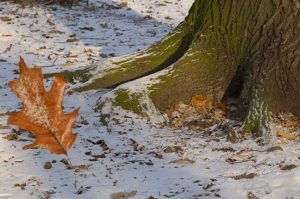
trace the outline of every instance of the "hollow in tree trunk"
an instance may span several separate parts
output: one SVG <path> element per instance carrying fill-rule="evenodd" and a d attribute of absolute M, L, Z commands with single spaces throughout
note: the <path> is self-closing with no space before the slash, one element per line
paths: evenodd
<path fill-rule="evenodd" d="M 121 84 L 159 71 L 168 68 L 168 73 L 157 78 L 161 81 L 149 87 L 150 97 L 159 110 L 164 111 L 178 101 L 188 102 L 192 96 L 199 93 L 216 102 L 229 97 L 237 97 L 246 108 L 244 131 L 254 133 L 259 136 L 269 133 L 270 113 L 278 111 L 288 111 L 300 116 L 300 0 L 293 0 L 196 0 L 191 8 L 187 17 L 167 36 L 144 51 L 134 54 L 113 62 L 115 67 L 97 76 L 92 68 L 73 72 L 64 72 L 67 78 L 78 76 L 85 80 L 91 79 L 76 90 L 83 91 L 94 89 L 114 87 Z"/>

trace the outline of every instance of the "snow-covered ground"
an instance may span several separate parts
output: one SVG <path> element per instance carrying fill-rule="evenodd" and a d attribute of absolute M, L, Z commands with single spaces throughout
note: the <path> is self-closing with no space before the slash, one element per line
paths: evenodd
<path fill-rule="evenodd" d="M 75 168 L 69 170 L 63 155 L 54 155 L 44 150 L 22 150 L 22 146 L 31 142 L 33 138 L 27 133 L 6 124 L 7 113 L 15 110 L 20 107 L 18 100 L 7 86 L 7 82 L 18 77 L 17 64 L 21 55 L 30 66 L 39 65 L 46 71 L 61 69 L 67 69 L 99 63 L 109 57 L 118 56 L 138 51 L 161 39 L 185 17 L 194 0 L 127 0 L 127 7 L 122 0 L 93 0 L 88 7 L 75 7 L 71 10 L 56 6 L 22 7 L 18 5 L 0 1 L 0 158 L 0 199 L 47 198 L 67 199 L 76 198 L 88 199 L 125 198 L 141 199 L 166 198 L 182 199 L 203 198 L 224 198 L 229 199 L 252 198 L 284 198 L 295 199 L 300 198 L 300 150 L 299 139 L 284 144 L 274 144 L 274 146 L 259 146 L 255 141 L 250 139 L 238 144 L 227 143 L 225 134 L 216 129 L 192 131 L 186 128 L 175 129 L 156 123 L 150 123 L 146 119 L 120 109 L 112 113 L 111 120 L 106 126 L 101 123 L 99 114 L 94 112 L 94 107 L 97 101 L 106 91 L 95 91 L 66 95 L 64 105 L 66 112 L 80 106 L 80 114 L 74 130 L 79 135 L 75 144 L 68 154 Z M 52 167 L 45 170 L 45 162 L 50 162 Z"/>

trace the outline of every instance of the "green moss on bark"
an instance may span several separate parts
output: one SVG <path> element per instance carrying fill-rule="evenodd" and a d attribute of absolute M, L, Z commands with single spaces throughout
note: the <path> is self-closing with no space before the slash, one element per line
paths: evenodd
<path fill-rule="evenodd" d="M 115 94 L 116 96 L 113 103 L 114 105 L 122 107 L 125 110 L 131 111 L 137 114 L 139 114 L 142 112 L 143 108 L 140 101 L 141 101 L 141 94 L 136 93 L 130 94 L 128 90 L 124 89 L 120 89 L 115 92 Z"/>
<path fill-rule="evenodd" d="M 66 80 L 71 81 L 75 79 L 82 83 L 84 83 L 86 82 L 93 77 L 93 72 L 91 71 L 94 71 L 95 67 L 90 67 L 86 68 L 72 71 L 68 71 L 68 70 L 62 72 L 63 75 Z M 56 73 L 49 73 L 44 75 L 45 78 L 53 77 Z"/>

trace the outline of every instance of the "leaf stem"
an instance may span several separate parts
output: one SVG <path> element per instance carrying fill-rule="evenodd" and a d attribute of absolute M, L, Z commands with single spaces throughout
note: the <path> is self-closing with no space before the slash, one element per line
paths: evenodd
<path fill-rule="evenodd" d="M 76 190 L 77 186 L 77 178 L 75 170 L 73 171 L 74 177 L 74 187 Z M 74 169 L 74 167 L 70 158 L 66 152 L 66 156 L 71 169 Z"/>

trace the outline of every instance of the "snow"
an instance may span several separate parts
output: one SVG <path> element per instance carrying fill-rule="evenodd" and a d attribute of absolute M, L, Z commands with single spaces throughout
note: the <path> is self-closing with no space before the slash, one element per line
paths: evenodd
<path fill-rule="evenodd" d="M 61 161 L 65 156 L 51 154 L 44 150 L 22 150 L 23 146 L 32 142 L 33 138 L 26 132 L 19 131 L 16 127 L 6 125 L 7 113 L 20 108 L 18 100 L 7 86 L 7 82 L 18 77 L 16 65 L 21 55 L 30 66 L 37 65 L 42 66 L 44 71 L 49 72 L 91 65 L 102 65 L 109 57 L 125 55 L 145 48 L 162 38 L 186 16 L 193 0 L 170 0 L 166 1 L 152 0 L 128 0 L 128 7 L 115 9 L 122 0 L 92 0 L 89 7 L 75 7 L 71 10 L 55 6 L 46 7 L 40 6 L 22 8 L 18 5 L 0 1 L 0 17 L 7 16 L 12 20 L 7 22 L 0 19 L 0 177 L 0 199 L 39 198 L 55 198 L 59 199 L 80 198 L 88 199 L 101 198 L 111 198 L 112 193 L 137 191 L 131 198 L 144 199 L 149 197 L 182 199 L 203 198 L 222 198 L 235 199 L 256 197 L 269 199 L 278 198 L 300 198 L 300 167 L 284 170 L 284 166 L 299 165 L 300 151 L 299 139 L 280 146 L 277 150 L 268 150 L 272 146 L 259 146 L 254 138 L 235 144 L 226 141 L 226 137 L 219 129 L 212 129 L 210 134 L 204 131 L 192 131 L 186 128 L 174 129 L 163 124 L 163 118 L 153 118 L 149 121 L 145 118 L 127 112 L 118 107 L 111 107 L 107 100 L 113 94 L 104 90 L 66 95 L 64 103 L 66 113 L 80 106 L 80 115 L 73 130 L 78 134 L 77 141 L 69 153 L 73 166 L 82 165 L 81 169 L 68 169 Z M 103 126 L 100 116 L 94 109 L 101 96 L 106 104 L 106 112 L 112 114 L 109 123 Z M 151 76 L 119 87 L 142 92 L 143 82 L 149 81 Z M 232 177 L 252 173 L 258 174 L 252 179 L 244 179 L 236 180 Z M 4 138 L 14 132 L 20 133 L 19 139 L 10 141 Z M 180 147 L 180 151 L 169 153 L 164 149 L 176 146 Z M 43 164 L 52 161 L 52 169 L 44 169 Z M 101 146 L 102 140 L 108 145 L 108 150 Z M 76 38 L 75 42 L 65 42 L 71 38 Z M 46 81 L 47 89 L 51 85 L 51 81 Z M 148 99 L 143 99 L 152 106 Z"/>

